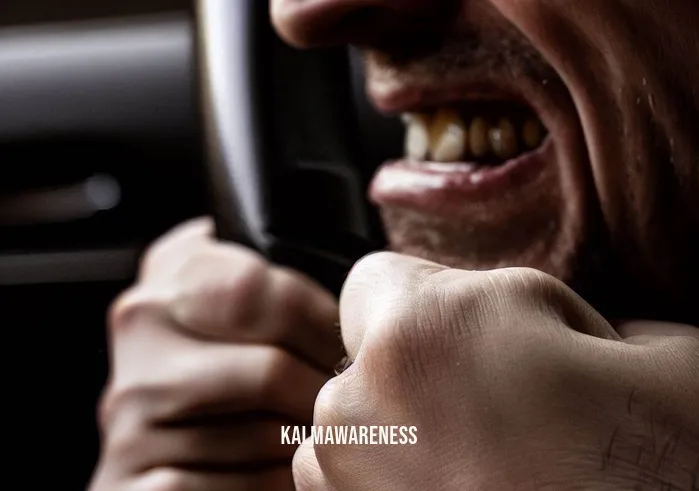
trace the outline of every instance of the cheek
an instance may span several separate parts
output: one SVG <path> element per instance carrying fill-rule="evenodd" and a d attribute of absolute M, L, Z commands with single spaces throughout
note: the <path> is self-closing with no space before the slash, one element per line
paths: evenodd
<path fill-rule="evenodd" d="M 538 36 L 543 33 L 543 29 L 549 25 L 548 20 L 552 17 L 561 17 L 563 12 L 571 10 L 571 7 L 576 8 L 576 7 L 569 5 L 575 2 L 569 2 L 565 10 L 562 4 L 557 6 L 556 2 L 544 0 L 489 0 L 500 12 L 501 14 L 522 31 L 531 41 L 536 41 Z"/>
<path fill-rule="evenodd" d="M 562 64 L 566 58 L 561 53 L 578 43 L 571 43 L 570 38 L 586 38 L 585 32 L 591 32 L 585 26 L 586 20 L 596 9 L 597 0 L 574 1 L 550 0 L 489 0 L 501 13 L 507 19 L 520 30 L 523 34 L 560 73 L 564 72 Z M 593 13 L 592 18 L 597 15 Z"/>
<path fill-rule="evenodd" d="M 628 65 L 636 58 L 662 64 L 667 62 L 666 57 L 678 52 L 696 54 L 696 43 L 699 33 L 695 26 L 699 15 L 699 3 L 694 0 L 589 0 L 581 1 L 559 0 L 489 0 L 492 5 L 524 34 L 561 73 L 574 66 L 576 61 L 582 60 L 600 64 L 603 58 L 612 71 L 615 64 Z M 627 66 L 621 66 L 615 75 L 628 77 Z"/>

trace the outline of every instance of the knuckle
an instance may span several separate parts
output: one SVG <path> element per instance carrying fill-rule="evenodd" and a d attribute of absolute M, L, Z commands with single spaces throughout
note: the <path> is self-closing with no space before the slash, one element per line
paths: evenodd
<path fill-rule="evenodd" d="M 516 305 L 520 307 L 529 306 L 560 297 L 565 297 L 559 281 L 543 272 L 530 268 L 504 268 L 489 271 L 468 273 L 456 270 L 449 270 L 437 273 L 433 279 L 441 284 L 437 289 L 444 298 L 433 299 L 434 310 L 442 310 L 447 317 L 462 319 L 466 317 L 472 321 L 476 321 L 494 317 L 501 317 L 502 313 L 512 309 L 502 307 Z"/>
<path fill-rule="evenodd" d="M 188 483 L 188 479 L 184 473 L 175 469 L 165 468 L 161 468 L 151 471 L 142 478 L 137 489 L 145 491 L 189 491 L 191 488 Z"/>
<path fill-rule="evenodd" d="M 223 250 L 219 253 L 212 250 L 201 250 L 186 259 L 178 274 L 173 302 L 175 315 L 180 323 L 191 328 L 197 326 L 203 317 L 222 315 L 222 322 L 234 328 L 239 328 L 253 324 L 260 312 L 263 305 L 269 276 L 269 267 L 263 259 L 252 253 L 241 249 L 233 254 L 231 250 Z"/>
<path fill-rule="evenodd" d="M 357 262 L 349 273 L 347 282 L 350 284 L 357 282 L 363 284 L 371 284 L 385 276 L 401 255 L 396 253 L 383 251 L 370 254 L 364 257 Z"/>
<path fill-rule="evenodd" d="M 133 287 L 120 295 L 111 305 L 108 312 L 108 324 L 110 331 L 114 332 L 158 316 L 164 312 L 168 303 L 168 299 L 163 296 L 159 296 L 155 291 L 147 290 L 142 287 Z"/>
<path fill-rule="evenodd" d="M 179 241 L 166 235 L 158 239 L 145 249 L 141 257 L 139 263 L 139 276 L 145 279 L 150 277 L 153 273 L 166 271 L 173 268 L 173 261 L 176 257 L 180 257 L 187 249 L 180 247 Z"/>
<path fill-rule="evenodd" d="M 274 333 L 277 337 L 281 335 L 283 330 L 288 327 L 289 323 L 284 321 L 290 318 L 297 318 L 299 314 L 303 309 L 308 299 L 300 279 L 293 272 L 286 270 L 276 270 L 274 273 L 274 282 L 273 291 L 275 316 L 279 322 L 274 323 L 276 327 Z"/>
<path fill-rule="evenodd" d="M 371 379 L 367 380 L 365 389 L 370 389 L 377 395 L 383 393 L 384 389 L 375 385 L 374 378 L 388 379 L 392 381 L 390 389 L 393 395 L 403 394 L 407 387 L 415 394 L 422 386 L 424 381 L 431 379 L 430 371 L 435 359 L 443 361 L 449 358 L 450 345 L 445 345 L 445 336 L 439 334 L 443 329 L 417 324 L 408 329 L 395 328 L 393 336 L 386 336 L 378 342 L 371 346 L 367 346 L 363 355 L 364 372 L 375 374 Z"/>
<path fill-rule="evenodd" d="M 172 269 L 174 257 L 181 257 L 183 252 L 203 245 L 212 237 L 214 226 L 213 221 L 207 217 L 200 217 L 179 224 L 149 245 L 141 258 L 139 267 L 141 275 L 146 275 L 152 271 L 158 271 L 161 265 Z"/>
<path fill-rule="evenodd" d="M 385 363 L 389 363 L 393 361 L 393 355 L 405 356 L 410 356 L 411 353 L 420 351 L 419 338 L 425 335 L 428 328 L 425 322 L 417 319 L 408 323 L 404 318 L 397 315 L 387 314 L 374 328 L 375 336 L 373 349 L 366 351 L 370 355 Z"/>
<path fill-rule="evenodd" d="M 559 286 L 558 281 L 551 276 L 541 271 L 530 268 L 505 268 L 507 269 L 496 270 L 489 275 L 493 288 L 499 291 L 500 293 L 509 297 L 517 297 L 536 298 L 549 295 L 557 290 Z"/>
<path fill-rule="evenodd" d="M 106 432 L 102 439 L 104 451 L 110 458 L 120 462 L 126 462 L 138 459 L 148 438 L 147 428 L 141 422 L 134 420 L 120 424 L 119 427 Z"/>
<path fill-rule="evenodd" d="M 205 282 L 209 282 L 218 287 L 230 287 L 242 289 L 249 289 L 259 284 L 266 275 L 267 271 L 267 264 L 263 259 L 252 251 L 234 246 L 217 246 L 201 248 L 186 257 L 178 271 L 177 278 L 181 280 L 181 284 L 186 284 L 193 278 L 202 278 Z"/>
<path fill-rule="evenodd" d="M 373 253 L 367 255 L 357 262 L 357 267 L 360 267 L 370 269 L 380 269 L 391 266 L 397 260 L 402 257 L 400 254 L 389 251 L 382 251 Z"/>
<path fill-rule="evenodd" d="M 273 301 L 272 308 L 268 313 L 267 319 L 269 319 L 267 337 L 266 342 L 280 342 L 287 338 L 290 330 L 294 328 L 300 322 L 312 322 L 316 319 L 309 318 L 309 312 L 312 304 L 318 300 L 312 293 L 304 279 L 290 269 L 274 269 L 272 290 L 270 294 Z"/>
<path fill-rule="evenodd" d="M 306 445 L 311 445 L 308 443 L 304 443 L 295 454 L 292 461 L 292 469 L 294 488 L 298 491 L 311 491 L 325 489 L 322 485 L 322 479 L 319 475 L 314 460 L 314 451 L 310 449 L 306 449 Z M 315 451 L 321 450 L 317 448 Z"/>
<path fill-rule="evenodd" d="M 376 317 L 371 327 L 373 341 L 376 345 L 370 353 L 386 364 L 403 363 L 429 356 L 430 348 L 444 341 L 444 328 L 451 326 L 460 311 L 456 306 L 451 288 L 445 288 L 448 282 L 456 281 L 459 275 L 452 271 L 447 270 L 428 275 L 429 280 L 417 285 L 416 290 L 384 306 Z"/>
<path fill-rule="evenodd" d="M 499 286 L 499 293 L 507 303 L 514 307 L 510 310 L 510 318 L 516 307 L 520 313 L 526 313 L 539 319 L 542 324 L 550 321 L 561 322 L 567 325 L 574 326 L 582 322 L 581 326 L 584 330 L 588 324 L 595 316 L 579 302 L 579 298 L 561 281 L 556 278 L 541 271 L 529 268 L 510 268 L 497 272 L 493 278 L 493 283 Z M 548 330 L 537 329 L 533 331 L 541 335 Z"/>
<path fill-rule="evenodd" d="M 103 429 L 106 431 L 110 429 L 117 417 L 125 412 L 127 407 L 131 405 L 133 400 L 139 400 L 141 391 L 140 389 L 125 389 L 127 388 L 117 389 L 112 385 L 103 392 L 98 403 L 98 410 L 99 420 Z"/>
<path fill-rule="evenodd" d="M 318 426 L 327 427 L 336 425 L 343 421 L 341 413 L 345 403 L 343 393 L 341 386 L 340 377 L 335 377 L 327 382 L 321 389 L 317 395 L 314 407 L 314 423 Z"/>
<path fill-rule="evenodd" d="M 236 281 L 232 281 L 225 286 L 230 290 L 229 293 L 230 298 L 239 298 L 245 302 L 249 302 L 261 297 L 268 284 L 270 267 L 262 258 L 251 256 L 237 266 L 237 276 Z"/>
<path fill-rule="evenodd" d="M 434 296 L 418 294 L 408 297 L 410 303 L 396 302 L 384 304 L 380 311 L 373 316 L 365 329 L 372 334 L 364 337 L 362 347 L 363 353 L 362 358 L 368 372 L 381 374 L 385 376 L 399 376 L 419 373 L 422 361 L 435 354 L 435 350 L 444 342 L 444 327 L 446 322 L 451 322 Z"/>
<path fill-rule="evenodd" d="M 277 401 L 295 372 L 294 358 L 281 348 L 274 347 L 270 347 L 268 351 L 262 367 L 263 372 L 259 388 L 258 396 L 260 401 Z"/>
<path fill-rule="evenodd" d="M 150 245 L 143 253 L 139 262 L 139 273 L 144 274 L 149 271 L 155 269 L 156 266 L 162 263 L 161 258 L 165 258 L 168 247 L 166 243 L 163 243 L 161 239 Z"/>
<path fill-rule="evenodd" d="M 276 287 L 277 299 L 284 313 L 291 313 L 301 310 L 305 305 L 309 299 L 302 280 L 292 271 L 285 269 L 279 269 L 276 276 Z"/>
<path fill-rule="evenodd" d="M 112 384 L 102 395 L 98 404 L 98 410 L 99 420 L 103 429 L 107 432 L 114 428 L 117 422 L 124 419 L 141 422 L 145 425 L 158 419 L 165 419 L 163 415 L 168 414 L 177 403 L 176 398 L 172 396 L 178 392 L 163 384 L 159 385 L 155 382 L 138 382 L 119 386 Z"/>
<path fill-rule="evenodd" d="M 108 430 L 112 416 L 115 412 L 111 386 L 111 382 L 107 382 L 107 384 L 100 395 L 96 405 L 97 415 L 97 421 L 100 429 L 104 432 Z"/>

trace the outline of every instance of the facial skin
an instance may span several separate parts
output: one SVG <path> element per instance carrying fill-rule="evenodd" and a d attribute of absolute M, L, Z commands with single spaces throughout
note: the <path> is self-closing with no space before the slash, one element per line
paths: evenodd
<path fill-rule="evenodd" d="M 137 282 L 113 303 L 109 316 L 110 377 L 98 409 L 103 448 L 90 490 L 236 490 L 572 489 L 696 489 L 699 470 L 698 310 L 693 297 L 697 268 L 697 194 L 699 183 L 699 96 L 694 88 L 699 82 L 699 1 L 686 0 L 270 0 L 272 18 L 283 38 L 299 46 L 354 44 L 365 49 L 368 91 L 379 109 L 392 113 L 420 111 L 419 105 L 518 96 L 530 105 L 551 136 L 518 164 L 489 170 L 491 178 L 474 182 L 470 166 L 457 178 L 423 162 L 388 164 L 380 169 L 368 193 L 379 207 L 393 250 L 364 257 L 350 270 L 338 301 L 308 278 L 274 264 L 244 247 L 215 240 L 213 222 L 186 223 L 152 245 L 142 261 Z M 308 438 L 298 449 L 279 443 L 279 427 L 288 423 L 323 426 L 416 425 L 417 445 L 320 445 Z M 333 377 L 333 368 L 342 355 L 338 324 L 350 367 Z"/>
<path fill-rule="evenodd" d="M 484 90 L 516 87 L 536 109 L 551 134 L 553 156 L 535 178 L 510 191 L 456 203 L 444 214 L 377 201 L 392 249 L 463 269 L 487 269 L 506 266 L 532 266 L 564 280 L 608 318 L 652 318 L 697 324 L 699 317 L 692 298 L 699 266 L 695 252 L 699 244 L 699 142 L 696 135 L 699 127 L 699 4 L 692 0 L 458 0 L 271 0 L 272 20 L 284 39 L 300 48 L 333 44 L 355 44 L 364 50 L 367 66 L 367 88 L 379 109 L 395 112 L 416 91 L 428 86 L 433 93 L 457 83 L 479 84 Z"/>

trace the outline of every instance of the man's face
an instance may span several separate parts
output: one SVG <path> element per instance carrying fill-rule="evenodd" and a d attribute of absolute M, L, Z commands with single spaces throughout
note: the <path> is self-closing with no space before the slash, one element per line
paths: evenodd
<path fill-rule="evenodd" d="M 369 193 L 379 207 L 393 249 L 469 270 L 521 265 L 541 269 L 567 282 L 609 316 L 654 317 L 696 323 L 699 313 L 692 299 L 698 262 L 694 252 L 699 245 L 699 14 L 699 2 L 693 0 L 271 0 L 272 21 L 286 40 L 298 46 L 353 44 L 363 48 L 367 66 L 367 89 L 378 109 L 390 114 L 403 115 L 406 122 L 406 156 L 379 169 Z"/>

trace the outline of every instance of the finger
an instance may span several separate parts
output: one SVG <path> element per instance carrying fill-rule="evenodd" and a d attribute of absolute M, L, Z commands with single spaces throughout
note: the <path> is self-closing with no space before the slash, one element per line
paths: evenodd
<path fill-rule="evenodd" d="M 160 237 L 152 246 L 165 248 L 179 245 L 190 242 L 200 242 L 210 240 L 214 233 L 214 223 L 212 217 L 199 217 L 182 222 Z"/>
<path fill-rule="evenodd" d="M 207 244 L 199 248 L 180 269 L 170 288 L 176 290 L 169 304 L 175 321 L 196 336 L 222 341 L 270 344 L 288 348 L 309 362 L 329 370 L 338 362 L 342 353 L 340 340 L 336 328 L 339 317 L 337 303 L 331 294 L 304 277 L 289 270 L 271 267 L 253 252 L 240 248 L 222 244 Z"/>
<path fill-rule="evenodd" d="M 194 421 L 189 425 L 163 425 L 146 428 L 136 428 L 132 431 L 110 434 L 104 441 L 104 452 L 132 473 L 140 472 L 146 469 L 165 467 L 226 469 L 240 468 L 252 464 L 258 465 L 285 462 L 290 464 L 297 446 L 281 444 L 281 428 L 289 423 L 279 419 L 244 417 L 215 418 L 209 417 Z"/>
<path fill-rule="evenodd" d="M 294 457 L 292 466 L 294 483 L 296 491 L 332 491 L 333 489 L 327 482 L 316 457 L 313 441 L 309 438 L 304 441 L 298 448 Z"/>
<path fill-rule="evenodd" d="M 260 338 L 251 341 L 273 343 L 289 349 L 310 363 L 328 371 L 334 368 L 341 359 L 344 353 L 339 331 L 339 311 L 336 299 L 328 292 L 321 288 L 312 281 L 290 270 L 275 268 L 272 272 L 272 278 L 270 286 L 270 302 L 263 325 L 268 326 L 267 331 L 260 333 Z"/>
<path fill-rule="evenodd" d="M 177 340 L 164 342 L 161 338 L 135 335 L 123 336 L 115 341 L 113 378 L 103 400 L 102 417 L 104 426 L 113 427 L 115 418 L 121 418 L 129 429 L 141 419 L 156 424 L 172 424 L 200 417 L 260 411 L 273 413 L 303 424 L 311 424 L 315 398 L 329 377 L 277 347 L 228 345 L 215 344 L 200 346 L 196 349 L 182 346 L 183 341 Z M 151 355 L 158 352 L 162 353 L 158 358 Z"/>
<path fill-rule="evenodd" d="M 137 479 L 129 486 L 118 488 L 126 491 L 143 491 L 162 490 L 185 491 L 258 491 L 263 490 L 290 491 L 294 490 L 292 474 L 288 467 L 283 467 L 263 473 L 236 473 L 193 471 L 174 468 L 161 468 L 150 471 Z"/>
<path fill-rule="evenodd" d="M 184 252 L 188 251 L 200 244 L 211 241 L 214 234 L 214 224 L 212 219 L 208 217 L 201 217 L 196 219 L 190 220 L 178 225 L 154 242 L 150 247 L 142 259 L 139 274 L 139 279 L 154 279 L 164 276 L 168 276 L 177 269 L 172 264 L 179 263 L 185 256 Z"/>
<path fill-rule="evenodd" d="M 367 327 L 384 323 L 387 312 L 396 317 L 415 313 L 416 303 L 415 294 L 419 291 L 422 284 L 431 274 L 448 269 L 436 263 L 398 254 L 382 252 L 365 257 L 354 266 L 345 283 L 340 298 L 340 320 L 342 328 L 342 338 L 350 360 L 356 359 L 361 347 Z"/>

